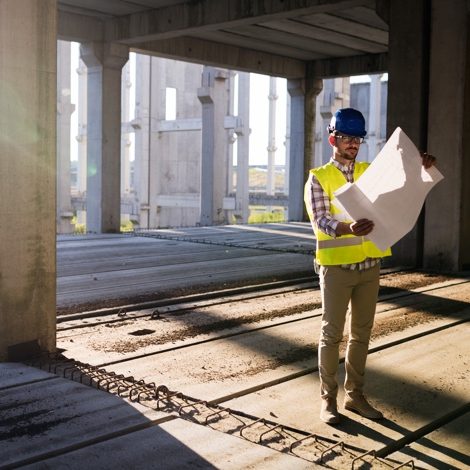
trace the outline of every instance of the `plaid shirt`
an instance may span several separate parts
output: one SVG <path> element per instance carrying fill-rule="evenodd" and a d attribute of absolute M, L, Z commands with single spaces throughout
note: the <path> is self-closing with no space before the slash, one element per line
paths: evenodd
<path fill-rule="evenodd" d="M 336 231 L 339 221 L 333 218 L 330 212 L 330 201 L 328 196 L 325 192 L 315 176 L 311 173 L 310 180 L 310 195 L 311 207 L 314 218 L 313 221 L 321 231 L 334 238 L 337 236 Z M 354 183 L 354 173 L 355 163 L 353 162 L 348 166 L 342 164 L 332 158 L 331 157 L 330 162 L 343 173 L 347 182 Z M 341 265 L 341 267 L 348 269 L 355 269 L 362 270 L 370 268 L 380 262 L 380 258 L 366 258 L 364 261 L 352 264 Z"/>

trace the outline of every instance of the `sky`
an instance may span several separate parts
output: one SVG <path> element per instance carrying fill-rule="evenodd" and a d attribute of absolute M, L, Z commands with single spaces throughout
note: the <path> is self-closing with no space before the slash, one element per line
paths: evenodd
<path fill-rule="evenodd" d="M 251 73 L 250 78 L 250 165 L 266 165 L 268 157 L 267 147 L 268 143 L 269 104 L 268 96 L 269 92 L 269 76 Z M 287 84 L 285 79 L 277 78 L 276 125 L 276 142 L 275 165 L 281 165 L 285 163 L 286 114 L 287 92 Z M 79 64 L 79 43 L 72 43 L 71 68 L 71 95 L 72 103 L 76 104 L 78 95 L 78 77 L 76 70 Z M 71 160 L 77 160 L 78 150 L 76 136 L 78 127 L 76 110 L 71 117 Z M 130 53 L 130 72 L 132 86 L 135 86 L 135 53 Z M 130 101 L 130 121 L 135 117 L 135 103 L 134 88 L 131 88 Z M 368 76 L 351 77 L 351 83 L 369 81 Z M 131 135 L 130 159 L 134 158 L 134 139 Z M 167 108 L 167 115 L 174 115 L 175 110 Z"/>

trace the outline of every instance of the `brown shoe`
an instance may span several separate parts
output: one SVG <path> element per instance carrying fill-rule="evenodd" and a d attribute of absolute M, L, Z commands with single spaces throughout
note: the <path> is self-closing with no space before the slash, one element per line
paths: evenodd
<path fill-rule="evenodd" d="M 346 396 L 344 403 L 344 408 L 348 410 L 353 411 L 368 419 L 378 420 L 383 418 L 383 414 L 378 410 L 371 406 L 363 395 L 357 395 L 355 396 Z"/>
<path fill-rule="evenodd" d="M 340 420 L 339 414 L 337 410 L 337 405 L 336 398 L 328 397 L 322 399 L 321 409 L 320 416 L 320 420 L 328 424 L 339 424 Z"/>

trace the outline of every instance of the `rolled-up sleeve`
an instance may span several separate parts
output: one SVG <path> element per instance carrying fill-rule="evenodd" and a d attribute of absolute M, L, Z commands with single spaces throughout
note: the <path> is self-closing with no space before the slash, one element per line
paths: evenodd
<path fill-rule="evenodd" d="M 319 230 L 332 237 L 336 237 L 336 229 L 339 221 L 333 218 L 330 212 L 330 201 L 316 177 L 311 173 L 309 178 L 310 180 L 310 198 L 309 198 L 311 213 L 313 217 L 312 224 L 315 224 Z"/>

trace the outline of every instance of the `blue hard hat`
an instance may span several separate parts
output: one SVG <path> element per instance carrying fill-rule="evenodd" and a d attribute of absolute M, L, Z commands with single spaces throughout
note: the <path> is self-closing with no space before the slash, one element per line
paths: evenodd
<path fill-rule="evenodd" d="M 365 119 L 361 112 L 352 108 L 343 108 L 338 110 L 337 110 L 333 116 L 327 129 L 330 134 L 337 131 L 347 135 L 363 137 L 366 135 L 365 124 Z"/>

